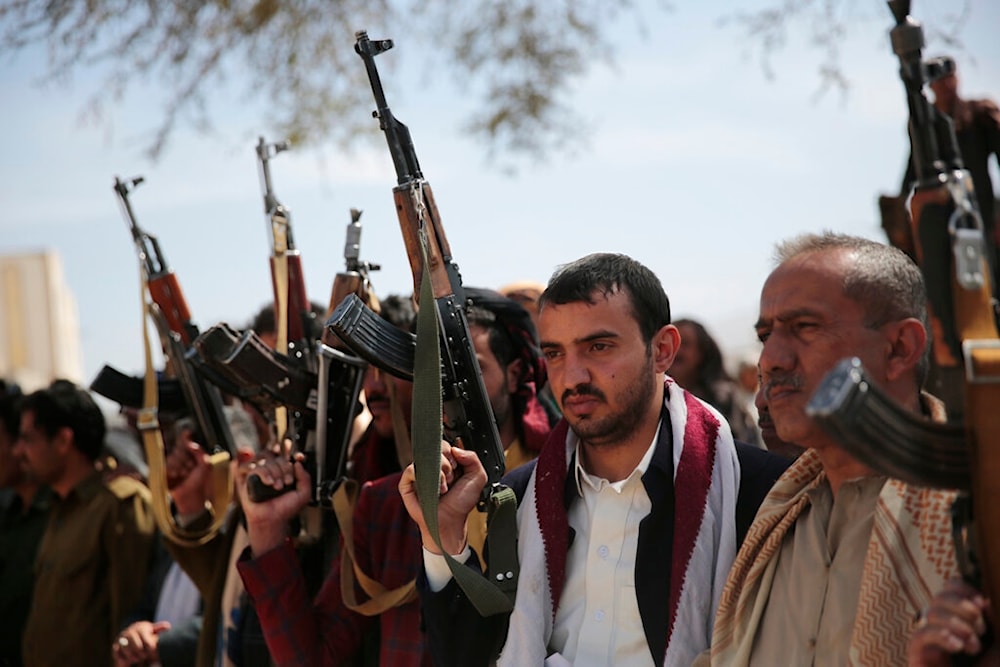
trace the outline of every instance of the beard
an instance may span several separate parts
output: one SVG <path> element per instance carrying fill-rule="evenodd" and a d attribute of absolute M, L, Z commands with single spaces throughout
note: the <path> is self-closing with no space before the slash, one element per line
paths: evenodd
<path fill-rule="evenodd" d="M 624 387 L 615 397 L 620 409 L 601 417 L 588 416 L 569 423 L 571 428 L 584 443 L 596 447 L 613 446 L 623 441 L 640 428 L 646 413 L 649 409 L 649 401 L 655 390 L 656 378 L 654 372 L 652 354 L 648 353 L 641 371 L 632 381 L 625 383 Z M 590 395 L 607 402 L 605 394 L 598 388 L 588 385 L 578 385 L 575 389 L 564 392 L 563 397 L 574 395 Z"/>

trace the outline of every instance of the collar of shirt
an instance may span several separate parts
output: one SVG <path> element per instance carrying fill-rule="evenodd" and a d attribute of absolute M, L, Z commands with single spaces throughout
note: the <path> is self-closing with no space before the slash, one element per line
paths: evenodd
<path fill-rule="evenodd" d="M 640 461 L 630 475 L 624 479 L 616 482 L 612 482 L 587 472 L 582 466 L 582 442 L 574 432 L 570 432 L 570 443 L 574 446 L 575 452 L 574 459 L 575 463 L 574 476 L 576 483 L 576 493 L 582 497 L 584 492 L 584 484 L 597 491 L 601 490 L 605 485 L 609 485 L 619 493 L 632 480 L 641 478 L 647 470 L 653 457 L 660 431 L 659 421 L 654 437 Z"/>
<path fill-rule="evenodd" d="M 65 498 L 60 498 L 57 493 L 52 495 L 56 505 L 62 506 L 76 498 L 84 502 L 92 498 L 99 492 L 103 485 L 102 472 L 95 470 L 83 479 L 72 489 L 68 493 Z"/>

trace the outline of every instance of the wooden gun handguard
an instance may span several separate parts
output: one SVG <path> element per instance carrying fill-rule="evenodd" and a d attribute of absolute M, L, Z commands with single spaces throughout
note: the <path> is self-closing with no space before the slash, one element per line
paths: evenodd
<path fill-rule="evenodd" d="M 428 243 L 429 274 L 435 298 L 446 297 L 454 292 L 447 272 L 451 254 L 450 248 L 442 226 L 430 185 L 421 180 L 418 184 L 397 186 L 393 190 L 393 195 L 404 243 L 411 267 L 413 277 L 414 293 L 419 294 L 423 268 L 423 256 L 419 233 L 422 226 L 426 227 Z M 422 216 L 418 208 L 421 204 L 425 210 Z M 413 200 L 417 197 L 423 198 L 419 203 Z"/>
<path fill-rule="evenodd" d="M 167 323 L 168 328 L 179 335 L 185 346 L 190 346 L 197 333 L 192 323 L 190 311 L 176 276 L 171 270 L 155 277 L 151 277 L 148 282 L 149 293 Z"/>

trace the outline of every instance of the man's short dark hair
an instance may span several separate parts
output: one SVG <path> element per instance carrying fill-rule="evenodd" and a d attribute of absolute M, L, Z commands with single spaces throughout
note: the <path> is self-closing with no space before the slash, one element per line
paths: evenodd
<path fill-rule="evenodd" d="M 380 299 L 379 315 L 385 320 L 402 330 L 413 333 L 416 327 L 416 312 L 411 297 L 393 294 Z"/>
<path fill-rule="evenodd" d="M 71 381 L 59 379 L 54 381 L 49 387 L 34 392 L 26 397 L 21 407 L 23 413 L 29 412 L 33 414 L 34 425 L 50 438 L 54 437 L 61 428 L 68 427 L 73 432 L 75 445 L 89 460 L 95 461 L 101 453 L 106 433 L 106 426 L 103 414 L 88 392 Z"/>
<path fill-rule="evenodd" d="M 19 394 L 9 393 L 11 394 L 0 395 L 0 427 L 9 437 L 12 440 L 16 439 L 19 432 L 21 407 L 24 398 Z"/>
<path fill-rule="evenodd" d="M 251 320 L 249 328 L 258 334 L 277 333 L 277 328 L 275 313 L 275 306 L 273 302 L 268 302 L 261 307 Z M 317 302 L 310 302 L 310 314 L 304 322 L 306 334 L 310 338 L 318 340 L 322 336 L 324 319 L 326 308 Z"/>
<path fill-rule="evenodd" d="M 658 330 L 670 323 L 670 307 L 668 298 L 660 281 L 652 271 L 637 261 L 623 254 L 605 253 L 595 253 L 559 267 L 553 275 L 547 287 L 539 299 L 539 310 L 542 311 L 547 304 L 559 305 L 577 302 L 596 303 L 594 296 L 597 291 L 606 297 L 620 291 L 629 298 L 633 316 L 639 325 L 644 341 L 649 344 Z"/>

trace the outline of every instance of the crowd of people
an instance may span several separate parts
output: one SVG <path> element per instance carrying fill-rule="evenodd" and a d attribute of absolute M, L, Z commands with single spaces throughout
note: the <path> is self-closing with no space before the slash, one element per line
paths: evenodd
<path fill-rule="evenodd" d="M 761 348 L 757 362 L 728 369 L 716 340 L 696 318 L 673 318 L 667 291 L 653 272 L 627 255 L 597 252 L 559 266 L 545 285 L 521 281 L 494 289 L 466 287 L 462 309 L 505 461 L 503 484 L 516 497 L 517 513 L 505 536 L 516 546 L 517 568 L 498 577 L 513 581 L 506 610 L 482 614 L 480 591 L 463 583 L 490 571 L 492 515 L 481 511 L 488 474 L 478 453 L 442 440 L 436 515 L 425 515 L 414 459 L 414 384 L 372 362 L 365 374 L 341 481 L 319 509 L 304 433 L 295 447 L 276 430 L 276 418 L 237 396 L 226 395 L 224 415 L 235 442 L 221 496 L 218 458 L 184 405 L 163 403 L 154 423 L 138 397 L 112 394 L 126 419 L 110 426 L 88 388 L 62 379 L 26 394 L 9 381 L 0 387 L 0 666 L 443 665 L 520 667 L 526 665 L 946 665 L 958 653 L 997 665 L 1000 655 L 990 639 L 994 616 L 984 590 L 962 581 L 951 513 L 956 491 L 925 488 L 887 477 L 850 453 L 806 409 L 825 376 L 842 358 L 857 357 L 876 386 L 911 415 L 943 423 L 952 407 L 926 391 L 932 337 L 925 277 L 909 254 L 889 244 L 829 231 L 803 234 L 777 243 L 774 266 L 760 292 L 756 329 Z M 417 308 L 409 295 L 388 295 L 377 302 L 379 315 L 407 339 L 416 331 Z M 141 432 L 159 428 L 165 453 L 163 470 L 144 459 Z M 246 326 L 274 346 L 274 310 L 266 308 Z M 274 493 L 253 497 L 251 479 Z M 156 498 L 154 488 L 167 488 L 170 499 Z M 167 502 L 167 521 L 156 502 Z"/>

